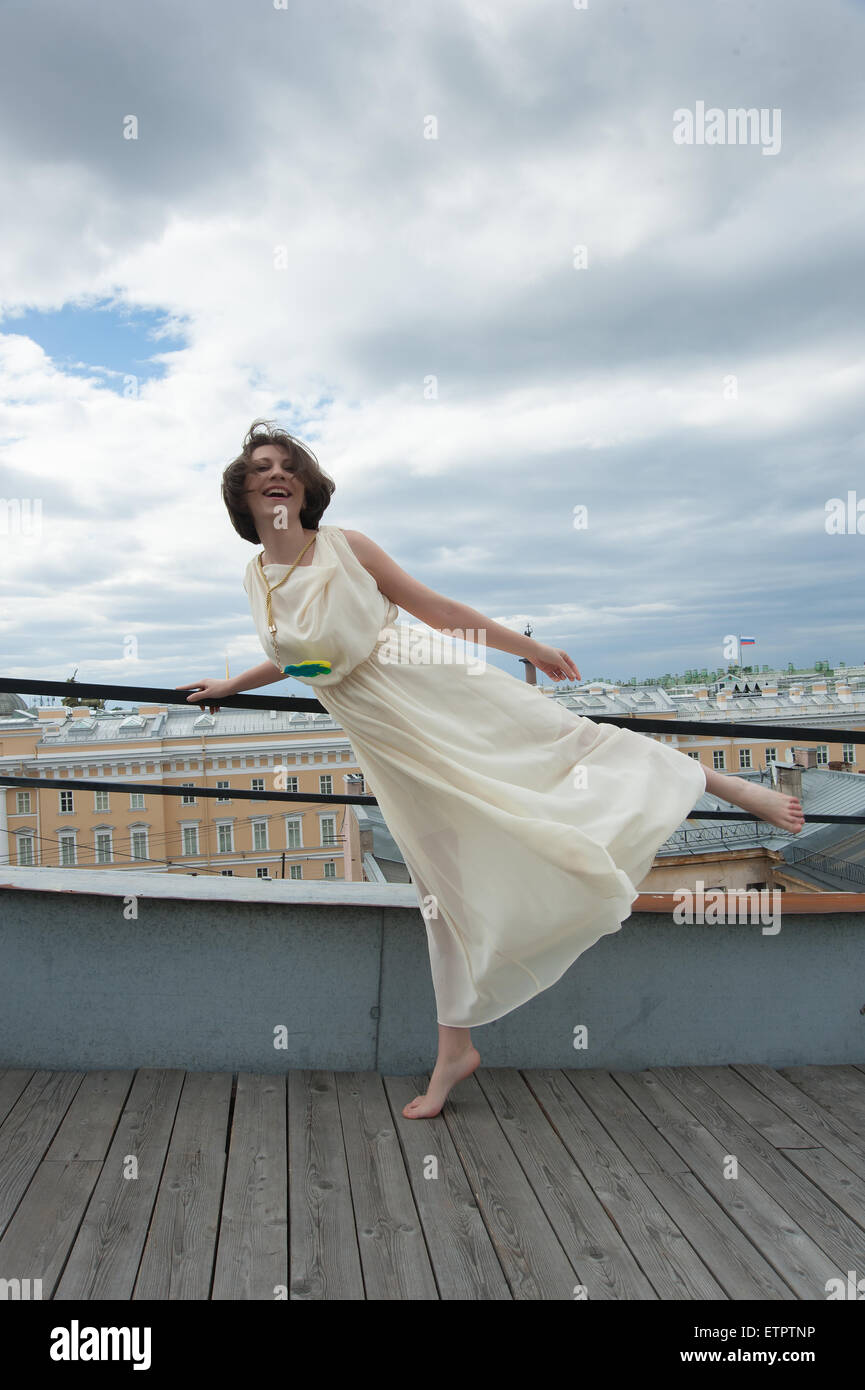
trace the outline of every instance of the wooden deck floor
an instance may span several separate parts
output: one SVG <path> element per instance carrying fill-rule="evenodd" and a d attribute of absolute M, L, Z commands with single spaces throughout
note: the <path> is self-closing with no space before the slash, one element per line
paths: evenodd
<path fill-rule="evenodd" d="M 826 1300 L 826 1281 L 865 1271 L 865 1066 L 781 1068 L 733 1065 L 634 1072 L 481 1070 L 454 1091 L 444 1113 L 433 1121 L 405 1121 L 400 1112 L 427 1079 L 360 1073 L 292 1072 L 287 1076 L 148 1070 L 129 1072 L 0 1071 L 0 1279 L 42 1279 L 42 1299 L 338 1300 Z"/>

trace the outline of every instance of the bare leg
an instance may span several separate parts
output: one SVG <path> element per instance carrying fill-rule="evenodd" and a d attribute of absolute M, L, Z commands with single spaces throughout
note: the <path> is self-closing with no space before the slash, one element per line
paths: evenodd
<path fill-rule="evenodd" d="M 471 1043 L 470 1030 L 466 1028 L 455 1028 L 439 1024 L 439 1052 L 428 1090 L 423 1097 L 418 1097 L 405 1106 L 402 1113 L 407 1119 L 429 1118 L 439 1113 L 451 1088 L 474 1072 L 480 1062 L 480 1055 Z"/>
<path fill-rule="evenodd" d="M 797 835 L 803 827 L 804 819 L 801 802 L 796 797 L 750 782 L 745 779 L 704 767 L 707 792 L 733 804 L 780 828 Z"/>

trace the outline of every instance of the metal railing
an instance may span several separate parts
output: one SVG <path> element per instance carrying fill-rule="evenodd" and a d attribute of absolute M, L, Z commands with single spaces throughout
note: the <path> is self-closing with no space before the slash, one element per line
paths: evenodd
<path fill-rule="evenodd" d="M 846 878 L 861 884 L 865 884 L 865 867 L 851 861 L 834 859 L 821 853 L 791 846 L 789 851 L 791 864 L 803 863 L 807 867 L 812 867 L 815 871 Z"/>
<path fill-rule="evenodd" d="M 195 696 L 195 691 L 180 691 L 175 688 L 120 686 L 111 684 L 0 677 L 0 691 L 107 699 L 168 705 L 190 710 L 200 705 L 229 708 L 330 713 L 316 699 L 304 697 L 258 696 L 242 693 L 217 700 L 205 697 L 185 699 L 185 695 Z M 121 781 L 20 777 L 9 776 L 0 771 L 0 786 L 131 791 L 164 795 L 225 797 L 226 789 L 191 786 L 171 786 Z M 744 734 L 743 725 L 734 721 L 662 719 L 637 715 L 591 716 L 591 723 L 606 723 L 648 732 L 705 734 L 710 732 L 733 737 Z M 374 795 L 247 790 L 230 788 L 231 799 L 378 805 Z M 826 742 L 827 729 L 775 724 L 755 724 L 747 720 L 747 735 L 807 742 Z M 761 818 L 745 811 L 724 811 L 692 810 L 685 819 L 749 820 L 759 822 Z M 816 813 L 803 816 L 806 822 L 842 824 L 865 824 L 865 815 Z M 865 730 L 831 729 L 832 741 L 865 745 Z"/>

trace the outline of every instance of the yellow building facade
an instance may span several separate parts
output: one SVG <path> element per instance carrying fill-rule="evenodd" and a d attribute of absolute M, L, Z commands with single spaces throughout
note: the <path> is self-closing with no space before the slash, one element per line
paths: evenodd
<path fill-rule="evenodd" d="M 370 795 L 345 733 L 329 716 L 221 710 L 215 717 L 190 707 L 142 706 L 135 713 L 102 712 L 83 707 L 38 709 L 34 727 L 21 727 L 21 719 L 0 721 L 0 765 L 7 774 L 40 778 L 45 786 L 0 789 L 0 856 L 5 863 L 165 872 L 227 874 L 262 878 L 363 879 L 355 821 L 346 804 L 236 799 L 234 790 L 283 791 L 305 794 Z M 53 779 L 127 781 L 129 790 L 50 787 Z M 135 783 L 191 788 L 178 796 L 135 790 Z M 192 787 L 217 788 L 225 794 L 218 797 L 197 796 Z"/>

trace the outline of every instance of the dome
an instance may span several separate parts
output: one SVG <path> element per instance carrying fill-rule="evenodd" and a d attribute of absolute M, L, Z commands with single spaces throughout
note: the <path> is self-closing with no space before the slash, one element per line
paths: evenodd
<path fill-rule="evenodd" d="M 28 707 L 20 696 L 12 692 L 0 691 L 0 716 L 16 714 L 20 711 L 27 711 Z"/>

